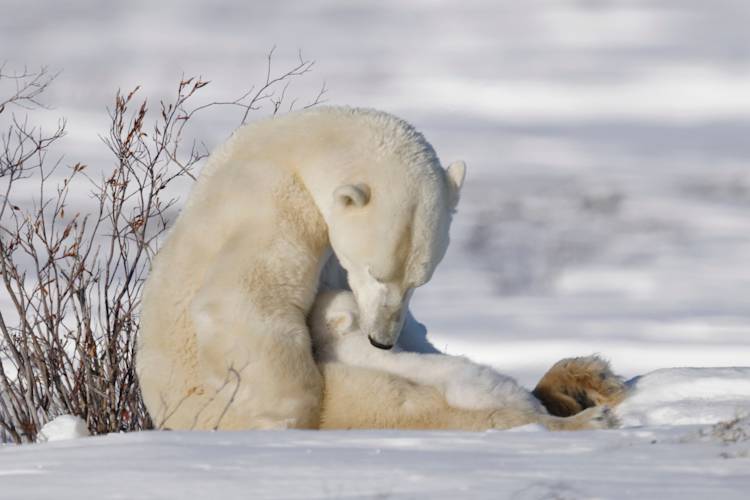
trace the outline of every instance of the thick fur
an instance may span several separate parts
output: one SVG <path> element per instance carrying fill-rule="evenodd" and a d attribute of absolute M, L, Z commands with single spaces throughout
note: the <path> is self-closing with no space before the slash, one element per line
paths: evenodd
<path fill-rule="evenodd" d="M 480 431 L 490 429 L 506 429 L 533 423 L 541 424 L 551 430 L 584 430 L 612 428 L 618 424 L 608 407 L 594 407 L 572 417 L 563 418 L 511 407 L 477 410 L 468 410 L 450 406 L 439 390 L 433 386 L 420 384 L 379 370 L 372 370 L 335 362 L 323 362 L 320 366 L 325 382 L 320 428 L 329 430 L 342 429 L 430 429 Z"/>
<path fill-rule="evenodd" d="M 464 358 L 438 354 L 424 354 L 373 349 L 359 327 L 358 308 L 351 291 L 332 291 L 319 294 L 309 318 L 315 356 L 324 374 L 325 388 L 322 421 L 322 428 L 410 428 L 479 430 L 493 428 L 508 428 L 531 423 L 539 423 L 553 430 L 570 430 L 604 428 L 616 425 L 616 420 L 605 407 L 596 408 L 569 419 L 550 416 L 535 397 L 509 377 Z"/>
<path fill-rule="evenodd" d="M 321 268 L 333 253 L 347 273 L 367 334 L 382 344 L 395 344 L 407 313 L 410 292 L 427 281 L 446 251 L 451 218 L 465 173 L 462 162 L 443 169 L 429 143 L 406 122 L 382 112 L 325 106 L 263 121 L 242 128 L 211 156 L 154 263 L 143 296 L 142 326 L 138 342 L 137 369 L 144 400 L 156 425 L 176 429 L 317 428 L 324 381 L 313 359 L 306 317 L 317 292 Z"/>
<path fill-rule="evenodd" d="M 622 402 L 626 395 L 626 387 L 622 378 L 613 373 L 608 362 L 597 356 L 589 356 L 564 359 L 556 363 L 541 379 L 534 390 L 533 395 L 542 402 L 550 414 L 562 417 L 566 417 L 577 414 L 588 408 L 600 405 L 605 405 L 612 407 Z"/>

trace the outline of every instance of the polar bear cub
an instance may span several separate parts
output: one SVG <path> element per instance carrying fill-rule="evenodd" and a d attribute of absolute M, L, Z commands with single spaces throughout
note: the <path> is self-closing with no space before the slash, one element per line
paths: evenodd
<path fill-rule="evenodd" d="M 316 361 L 321 362 L 339 362 L 347 365 L 383 371 L 405 378 L 419 384 L 430 385 L 439 389 L 450 406 L 471 410 L 478 410 L 509 406 L 537 411 L 544 411 L 541 404 L 530 392 L 519 386 L 513 378 L 499 373 L 489 367 L 477 364 L 464 357 L 436 354 L 424 354 L 401 351 L 397 346 L 390 350 L 374 349 L 359 327 L 357 306 L 353 293 L 346 291 L 327 291 L 319 296 L 310 317 L 310 322 Z"/>
<path fill-rule="evenodd" d="M 309 317 L 315 359 L 319 364 L 334 363 L 381 371 L 409 380 L 413 383 L 436 388 L 451 407 L 468 410 L 510 409 L 514 415 L 523 416 L 506 427 L 528 423 L 539 423 L 551 429 L 558 430 L 614 427 L 618 423 L 607 407 L 590 408 L 575 416 L 568 418 L 551 417 L 539 401 L 511 377 L 499 373 L 489 367 L 474 363 L 467 358 L 438 354 L 428 354 L 404 352 L 396 347 L 389 351 L 373 348 L 358 326 L 358 309 L 353 294 L 347 291 L 327 291 L 319 295 Z"/>
<path fill-rule="evenodd" d="M 396 347 L 390 351 L 373 348 L 358 327 L 358 310 L 353 294 L 346 291 L 328 291 L 319 296 L 311 314 L 311 327 L 316 361 L 321 362 L 339 362 L 353 366 L 384 371 L 407 379 L 413 382 L 438 388 L 451 406 L 471 410 L 477 410 L 509 406 L 537 411 L 544 411 L 541 404 L 530 392 L 519 386 L 513 378 L 499 373 L 489 367 L 477 364 L 464 357 L 452 356 L 441 354 L 427 354 L 404 352 Z"/>

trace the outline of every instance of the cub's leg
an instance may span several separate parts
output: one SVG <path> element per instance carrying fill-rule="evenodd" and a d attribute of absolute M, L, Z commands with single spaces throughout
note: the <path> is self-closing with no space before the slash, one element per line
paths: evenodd
<path fill-rule="evenodd" d="M 473 412 L 454 409 L 448 405 L 438 390 L 432 387 L 413 383 L 405 379 L 379 371 L 332 362 L 320 365 L 324 380 L 324 389 L 320 425 L 320 429 L 449 429 L 482 430 L 492 427 L 491 420 L 491 412 Z"/>
<path fill-rule="evenodd" d="M 537 421 L 538 413 L 510 408 L 479 410 L 466 410 L 452 407 L 448 404 L 440 391 L 432 386 L 419 384 L 381 371 L 351 366 L 336 362 L 320 364 L 324 379 L 324 393 L 321 414 L 320 429 L 447 429 L 477 431 L 489 429 L 502 429 L 523 425 Z"/>
<path fill-rule="evenodd" d="M 538 410 L 510 405 L 494 409 L 470 410 L 456 408 L 449 405 L 440 391 L 432 386 L 419 384 L 385 372 L 352 366 L 336 362 L 320 364 L 325 386 L 321 414 L 320 429 L 445 429 L 475 431 L 491 429 L 506 429 L 533 423 L 541 424 L 551 430 L 579 430 L 615 427 L 617 422 L 608 409 L 600 407 L 589 409 L 578 415 L 568 418 L 555 417 Z"/>

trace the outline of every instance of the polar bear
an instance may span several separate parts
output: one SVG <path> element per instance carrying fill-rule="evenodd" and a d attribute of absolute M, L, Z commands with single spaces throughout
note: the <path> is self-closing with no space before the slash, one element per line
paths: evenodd
<path fill-rule="evenodd" d="M 617 420 L 605 405 L 589 408 L 570 418 L 551 416 L 537 398 L 519 385 L 513 378 L 501 374 L 489 367 L 474 363 L 466 358 L 446 355 L 403 352 L 397 349 L 388 351 L 372 349 L 359 325 L 359 310 L 353 294 L 347 291 L 325 291 L 318 296 L 308 319 L 313 342 L 314 356 L 326 375 L 324 382 L 336 384 L 324 401 L 322 423 L 323 428 L 334 428 L 342 421 L 348 429 L 352 426 L 351 415 L 356 414 L 362 427 L 383 426 L 377 419 L 390 408 L 397 407 L 404 402 L 404 393 L 413 406 L 426 398 L 430 407 L 440 406 L 441 397 L 447 406 L 455 410 L 450 419 L 441 414 L 431 421 L 429 412 L 422 413 L 417 423 L 410 414 L 390 423 L 392 427 L 453 428 L 468 430 L 488 428 L 507 428 L 536 422 L 552 430 L 598 429 L 617 426 Z M 382 381 L 372 390 L 367 390 L 373 383 L 363 384 L 355 377 L 350 390 L 343 388 L 348 380 L 347 369 L 351 370 L 349 376 L 358 369 L 368 370 L 367 375 L 371 380 L 379 377 Z M 357 394 L 356 398 L 347 398 L 346 406 L 338 402 L 347 394 Z M 326 368 L 331 364 L 338 366 L 332 370 Z M 335 411 L 343 412 L 343 416 L 333 415 Z M 482 420 L 482 410 L 496 410 L 486 412 Z M 366 412 L 359 409 L 366 404 Z M 368 412 L 377 416 L 368 418 Z"/>
<path fill-rule="evenodd" d="M 211 156 L 153 263 L 144 291 L 136 367 L 146 407 L 157 427 L 186 429 L 315 428 L 319 424 L 323 380 L 313 358 L 306 318 L 318 289 L 321 269 L 333 255 L 343 268 L 358 305 L 360 327 L 376 348 L 388 349 L 398 341 L 412 291 L 427 282 L 446 251 L 450 224 L 465 174 L 465 164 L 457 161 L 444 170 L 430 144 L 408 123 L 384 112 L 342 107 L 319 107 L 261 121 L 241 128 Z"/>

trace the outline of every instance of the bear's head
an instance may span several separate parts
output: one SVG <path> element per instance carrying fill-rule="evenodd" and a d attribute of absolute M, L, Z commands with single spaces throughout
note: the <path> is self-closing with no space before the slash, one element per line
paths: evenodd
<path fill-rule="evenodd" d="M 389 349 L 395 345 L 403 325 L 409 300 L 414 289 L 427 283 L 448 248 L 450 223 L 458 201 L 465 174 L 465 164 L 457 161 L 444 170 L 429 147 L 430 154 L 416 155 L 421 161 L 404 161 L 404 154 L 390 154 L 368 160 L 370 168 L 335 188 L 328 224 L 331 246 L 343 268 L 347 271 L 349 285 L 352 290 L 359 309 L 359 326 L 376 348 Z"/>

